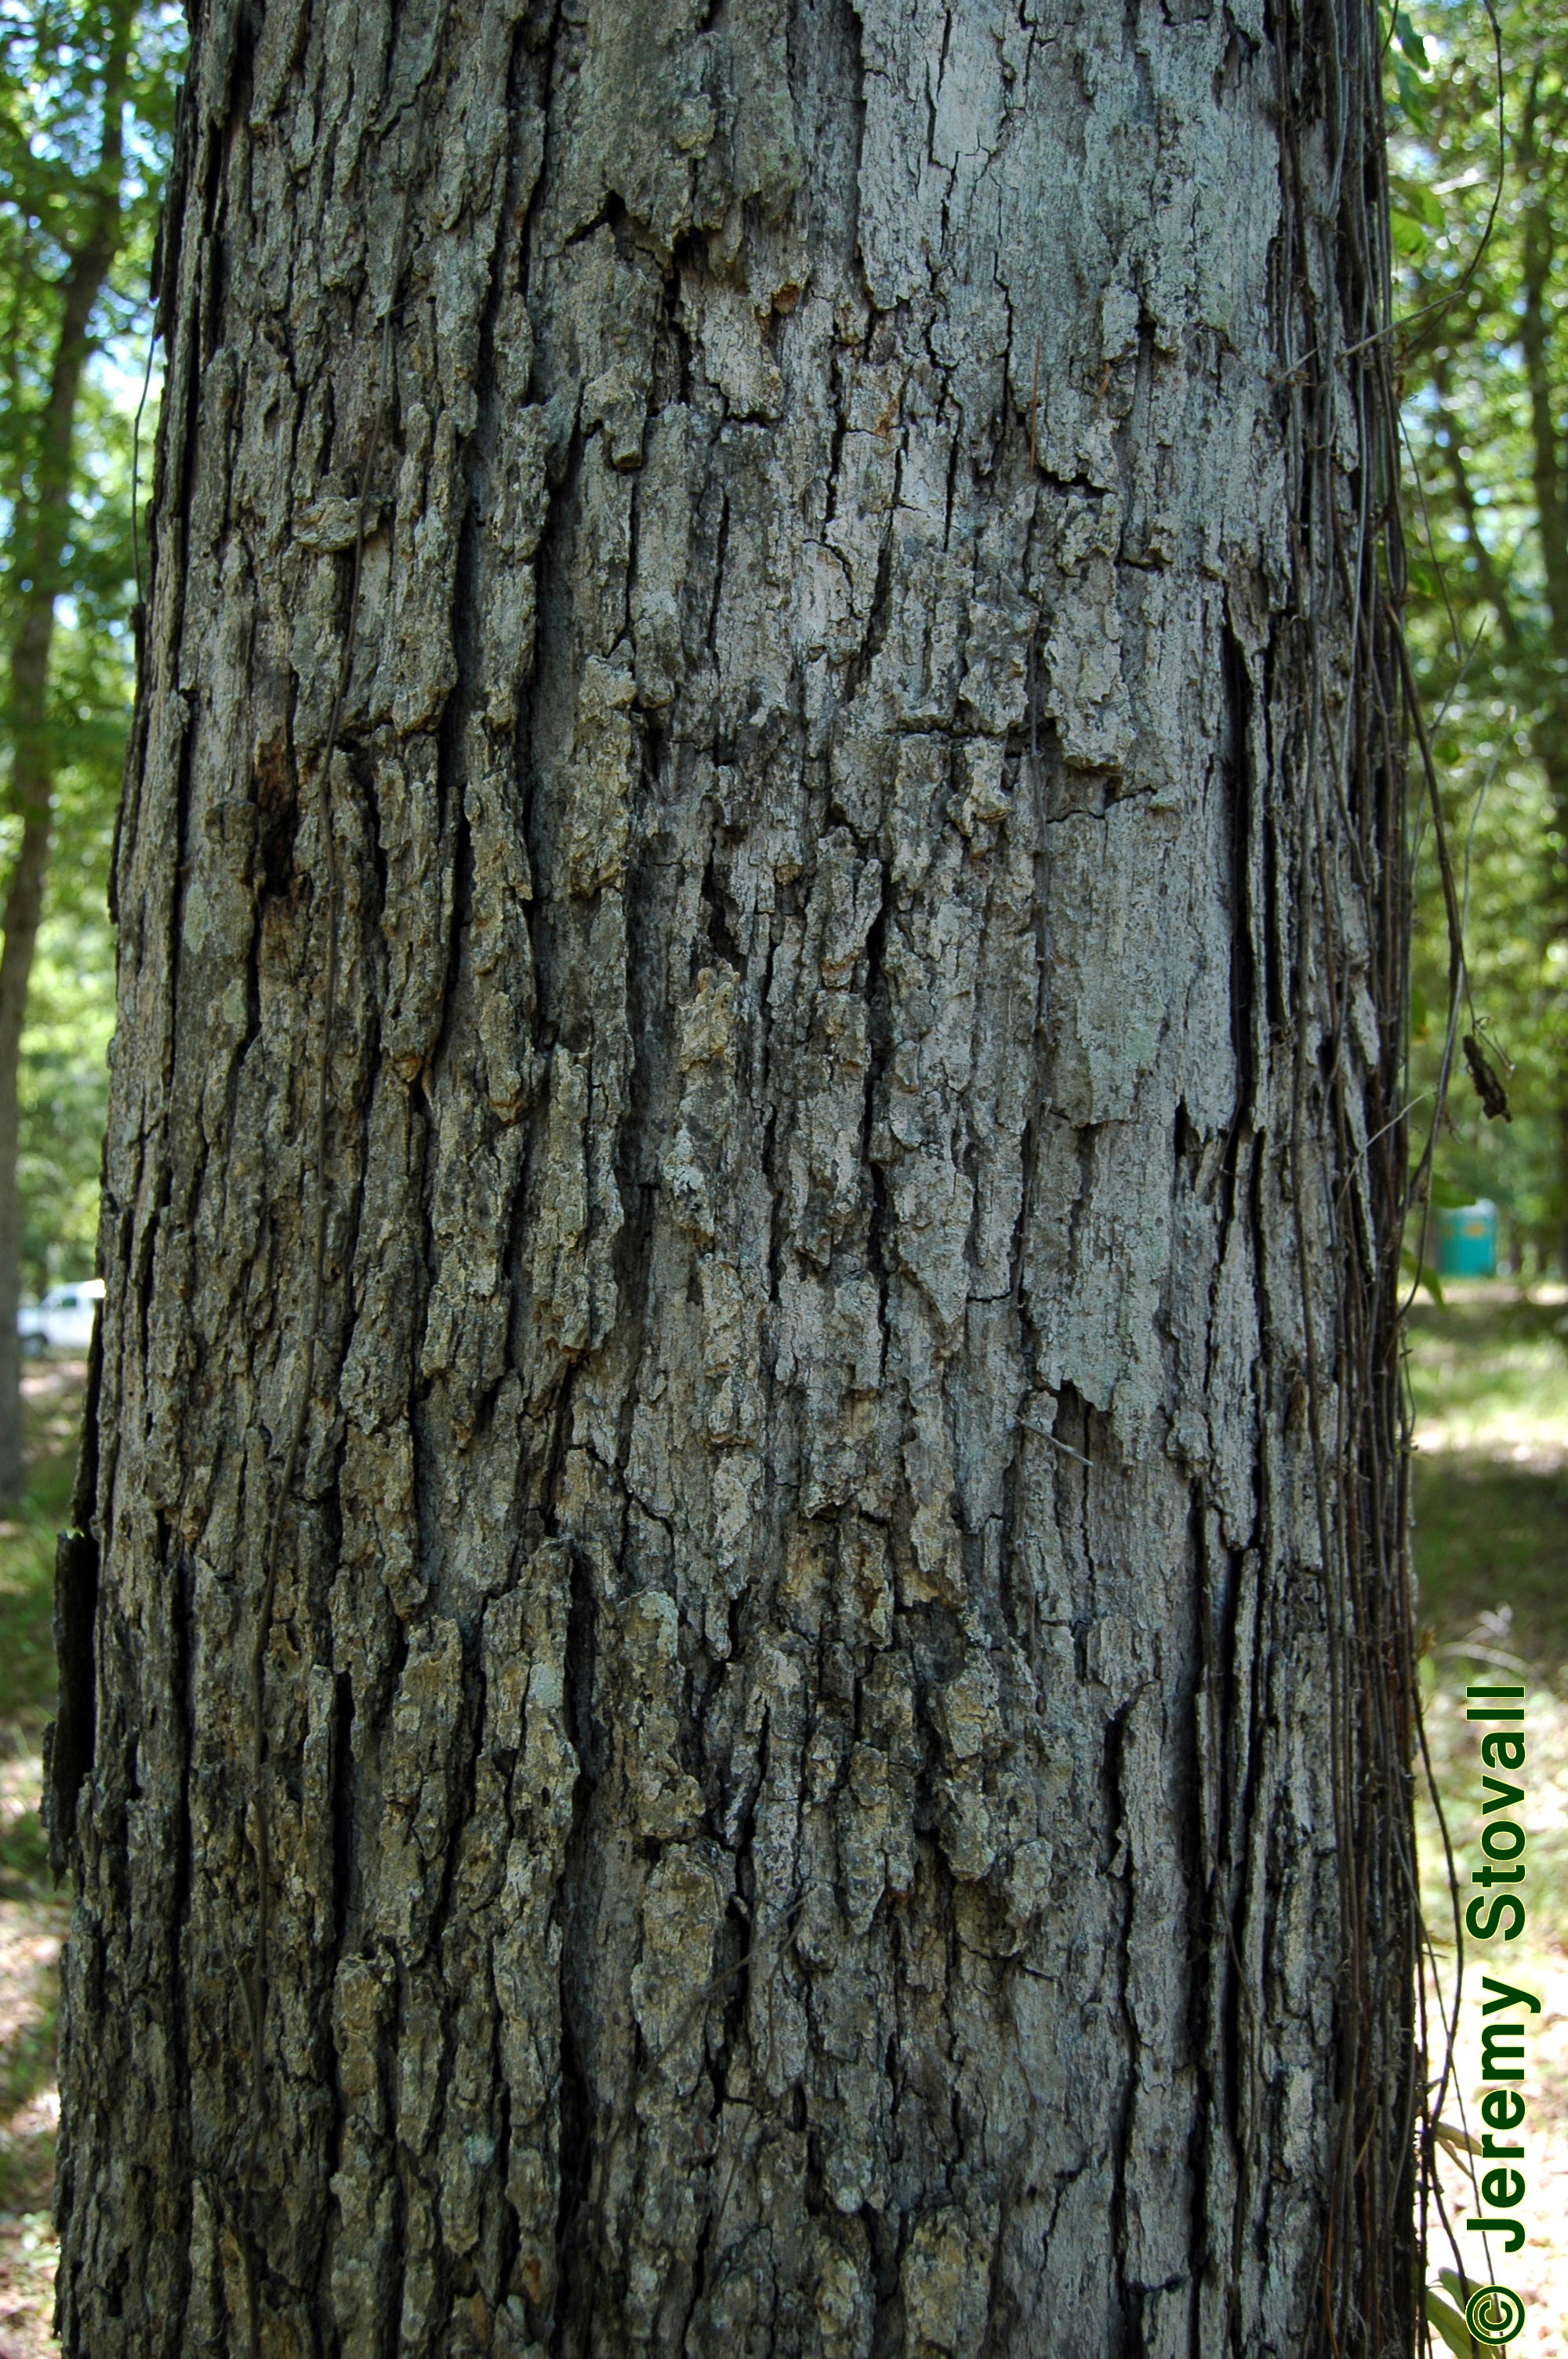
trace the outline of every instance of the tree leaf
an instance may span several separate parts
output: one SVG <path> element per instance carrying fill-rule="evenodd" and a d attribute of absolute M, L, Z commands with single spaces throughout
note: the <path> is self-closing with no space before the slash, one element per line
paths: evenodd
<path fill-rule="evenodd" d="M 1390 191 L 1391 201 L 1396 211 L 1408 214 L 1430 230 L 1441 233 L 1446 225 L 1446 217 L 1441 201 L 1427 182 L 1401 176 L 1393 181 Z"/>
<path fill-rule="evenodd" d="M 1450 2350 L 1458 2355 L 1458 2359 L 1476 2359 L 1475 2344 L 1462 2315 L 1452 2308 L 1434 2291 L 1428 2288 L 1424 2299 L 1426 2318 Z"/>
<path fill-rule="evenodd" d="M 1446 1309 L 1439 1276 L 1432 1266 L 1419 1260 L 1413 1250 L 1408 1245 L 1401 1249 L 1401 1267 L 1416 1285 L 1425 1288 L 1440 1308 Z"/>
<path fill-rule="evenodd" d="M 1428 99 L 1419 76 L 1401 55 L 1391 60 L 1400 108 L 1406 118 L 1418 131 L 1425 132 L 1428 126 Z"/>
<path fill-rule="evenodd" d="M 1419 71 L 1424 73 L 1430 70 L 1430 62 L 1422 37 L 1405 10 L 1398 10 L 1395 18 L 1395 34 L 1400 51 Z"/>
<path fill-rule="evenodd" d="M 1425 254 L 1430 241 L 1428 232 L 1420 221 L 1403 211 L 1395 210 L 1390 212 L 1390 226 L 1393 244 L 1399 252 L 1411 261 L 1418 260 Z"/>

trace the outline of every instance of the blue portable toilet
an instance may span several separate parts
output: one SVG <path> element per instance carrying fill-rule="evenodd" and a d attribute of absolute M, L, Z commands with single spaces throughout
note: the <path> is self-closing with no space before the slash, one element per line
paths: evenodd
<path fill-rule="evenodd" d="M 1498 1209 L 1490 1200 L 1481 1200 L 1470 1205 L 1455 1209 L 1440 1209 L 1437 1213 L 1438 1241 L 1438 1271 L 1440 1277 L 1494 1277 L 1498 1267 Z"/>

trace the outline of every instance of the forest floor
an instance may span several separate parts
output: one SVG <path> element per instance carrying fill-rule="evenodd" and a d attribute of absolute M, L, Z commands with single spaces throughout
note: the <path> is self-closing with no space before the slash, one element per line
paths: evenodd
<path fill-rule="evenodd" d="M 1416 1421 L 1415 1489 L 1421 1620 L 1428 1635 L 1422 1669 L 1428 1740 L 1451 1838 L 1465 1875 L 1480 1830 L 1480 1767 L 1462 1695 L 1467 1680 L 1525 1680 L 1530 1751 L 1525 1772 L 1530 1911 L 1526 1932 L 1516 1945 L 1469 1943 L 1454 2070 L 1443 2115 L 1477 2132 L 1479 1975 L 1488 1972 L 1543 2000 L 1527 2032 L 1527 2247 L 1511 2262 L 1494 2250 L 1498 2277 L 1527 2300 L 1527 2321 L 1510 2359 L 1542 2359 L 1563 2349 L 1568 2310 L 1568 1288 L 1476 1283 L 1449 1287 L 1444 1309 L 1423 1302 L 1411 1315 L 1408 1362 Z M 53 1706 L 51 1619 L 54 1538 L 70 1499 L 83 1364 L 64 1358 L 32 1367 L 25 1378 L 32 1473 L 24 1510 L 0 1526 L 0 2359 L 48 2359 L 55 2247 L 49 2215 L 58 2102 L 53 2067 L 59 1960 L 68 1907 L 51 1889 L 38 1810 L 42 1732 Z M 1435 1814 L 1423 1803 L 1420 1819 L 1424 1908 L 1452 2009 L 1453 1923 Z M 1478 2207 L 1458 2168 L 1444 2167 L 1443 2190 L 1459 2257 L 1433 2221 L 1432 2269 L 1464 2267 L 1473 2286 L 1487 2275 L 1461 2223 Z M 1435 2076 L 1444 2049 L 1433 1993 L 1429 2049 Z"/>
<path fill-rule="evenodd" d="M 1568 1287 L 1538 1287 L 1525 1296 L 1505 1282 L 1450 1283 L 1444 1307 L 1424 1303 L 1411 1317 L 1409 1368 L 1415 1415 L 1418 1614 L 1427 1635 L 1422 1668 L 1424 1725 L 1465 1905 L 1474 1897 L 1484 1793 L 1477 1727 L 1465 1720 L 1465 1684 L 1525 1685 L 1526 1765 L 1510 1777 L 1526 1798 L 1514 1812 L 1527 1832 L 1524 1930 L 1517 1940 L 1466 1940 L 1453 2073 L 1442 2097 L 1441 2118 L 1477 2138 L 1484 1975 L 1541 2000 L 1541 2012 L 1494 2006 L 1494 2016 L 1526 2021 L 1525 2117 L 1512 2139 L 1524 2147 L 1526 2245 L 1514 2258 L 1462 2223 L 1498 2208 L 1478 2199 L 1461 2155 L 1446 2156 L 1439 2178 L 1449 2228 L 1434 2216 L 1429 2230 L 1430 2283 L 1443 2273 L 1466 2292 L 1496 2280 L 1525 2300 L 1524 2331 L 1507 2347 L 1513 2359 L 1561 2354 L 1568 2329 Z M 1428 1980 L 1430 2073 L 1440 2074 L 1454 2012 L 1454 1921 L 1436 1813 L 1423 1796 L 1418 1811 L 1424 1912 L 1440 1973 Z M 1449 2346 L 1469 2354 L 1469 2339 L 1454 2333 Z"/>
<path fill-rule="evenodd" d="M 55 2136 L 59 2109 L 55 2063 L 58 1961 L 68 1921 L 68 1902 L 53 1891 L 38 1811 L 42 1734 L 54 1706 L 52 1601 L 55 1532 L 66 1519 L 73 1474 L 85 1364 L 63 1357 L 29 1365 L 24 1379 L 30 1478 L 22 1511 L 0 1523 L 0 2359 L 31 2359 L 57 2349 L 50 2333 L 56 2247 L 50 2222 Z"/>

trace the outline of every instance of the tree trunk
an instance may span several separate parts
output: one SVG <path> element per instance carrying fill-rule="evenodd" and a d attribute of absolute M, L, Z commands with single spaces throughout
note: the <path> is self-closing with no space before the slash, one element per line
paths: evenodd
<path fill-rule="evenodd" d="M 118 250 L 124 114 L 135 0 L 114 0 L 108 13 L 103 77 L 103 125 L 89 220 L 63 277 L 60 319 L 48 394 L 39 420 L 33 481 L 18 495 L 13 529 L 18 620 L 8 659 L 13 749 L 9 799 L 24 823 L 0 918 L 5 940 L 0 951 L 0 1505 L 13 1502 L 22 1490 L 25 1468 L 17 1321 L 21 1221 L 17 1180 L 20 1045 L 49 860 L 54 762 L 48 708 L 49 669 L 64 548 L 72 527 L 70 496 L 75 414 L 81 375 L 90 350 L 90 321 Z"/>
<path fill-rule="evenodd" d="M 200 12 L 165 241 L 168 339 L 146 658 L 119 853 L 120 1011 L 106 1169 L 93 1672 L 51 1807 L 78 1875 L 63 2015 L 59 2320 L 69 2354 L 1038 2355 L 1412 2350 L 1410 1661 L 1396 1361 L 1403 862 L 1395 680 L 1376 547 L 1390 483 L 1376 21 L 1253 5 L 591 0 L 575 9 L 270 0 L 259 30 L 226 0 Z"/>

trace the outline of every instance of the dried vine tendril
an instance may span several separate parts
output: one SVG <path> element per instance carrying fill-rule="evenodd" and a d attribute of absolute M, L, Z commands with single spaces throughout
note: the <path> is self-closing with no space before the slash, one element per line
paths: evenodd
<path fill-rule="evenodd" d="M 1377 9 L 1367 0 L 1334 0 L 1319 12 L 1292 5 L 1281 17 L 1281 125 L 1284 157 L 1281 292 L 1287 343 L 1278 386 L 1296 495 L 1291 625 L 1300 664 L 1276 723 L 1291 796 L 1280 848 L 1293 868 L 1298 918 L 1289 1013 L 1293 1041 L 1287 1168 L 1305 1365 L 1303 1374 L 1327 1644 L 1328 1754 L 1341 1912 L 1334 2043 L 1335 2121 L 1309 2359 L 1414 2348 L 1425 2236 L 1415 2137 L 1426 2104 L 1414 2017 L 1422 1940 L 1411 1806 L 1420 1724 L 1411 1604 L 1408 1412 L 1400 1380 L 1400 1245 L 1432 1150 L 1410 1172 L 1404 1061 L 1411 854 L 1406 806 L 1407 736 L 1429 755 L 1401 626 L 1406 570 L 1400 516 L 1399 414 Z M 1341 900 L 1346 877 L 1379 898 L 1388 919 L 1368 957 Z M 1342 1289 L 1333 1305 L 1314 1291 L 1310 1221 L 1325 1220 Z M 1463 987 L 1462 927 L 1444 844 L 1439 861 L 1451 930 L 1451 997 Z M 1378 1048 L 1363 1063 L 1355 1057 L 1355 1003 L 1364 984 L 1378 1017 Z M 1329 197 L 1316 202 L 1313 176 L 1327 168 Z M 1339 471 L 1333 453 L 1350 438 L 1352 467 Z"/>

